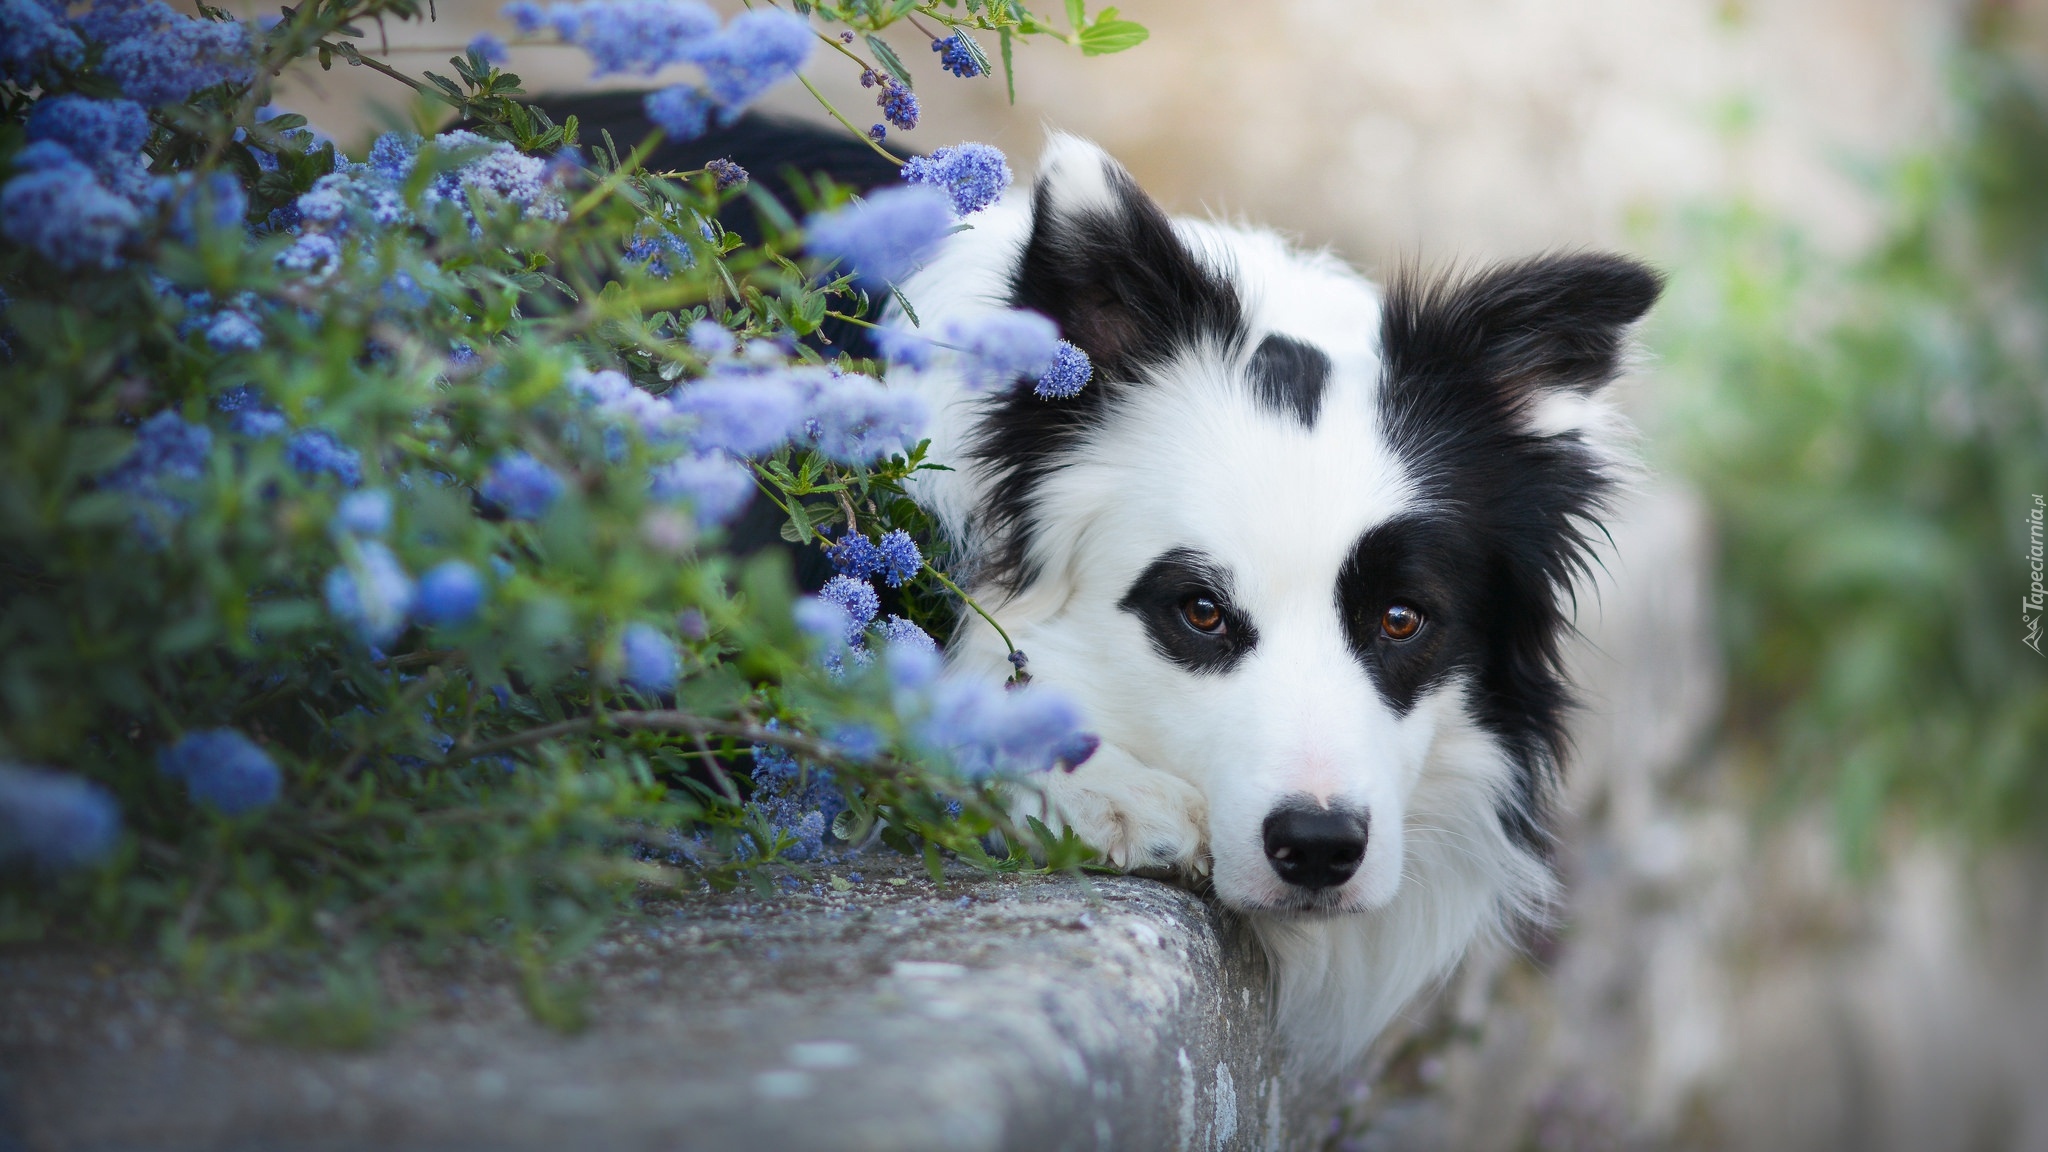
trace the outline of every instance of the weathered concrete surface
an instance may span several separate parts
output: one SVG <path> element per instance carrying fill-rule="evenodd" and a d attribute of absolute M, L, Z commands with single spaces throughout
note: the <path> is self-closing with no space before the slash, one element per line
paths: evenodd
<path fill-rule="evenodd" d="M 598 944 L 571 976 L 591 982 L 591 1026 L 569 1037 L 532 1023 L 507 979 L 386 974 L 386 986 L 427 1014 L 374 1050 L 347 1054 L 235 1038 L 141 967 L 48 950 L 0 954 L 0 1150 L 336 1149 L 1258 1149 L 1282 1147 L 1285 1103 L 1264 1024 L 1265 968 L 1254 942 L 1194 895 L 1140 878 L 950 878 L 943 888 L 883 860 L 861 861 L 862 883 L 758 895 L 696 896 Z"/>

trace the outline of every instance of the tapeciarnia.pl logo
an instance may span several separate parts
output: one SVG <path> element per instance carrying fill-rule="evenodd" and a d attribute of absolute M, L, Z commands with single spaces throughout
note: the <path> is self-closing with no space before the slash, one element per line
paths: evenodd
<path fill-rule="evenodd" d="M 2042 638 L 2044 607 L 2048 607 L 2048 589 L 2044 589 L 2044 496 L 2034 493 L 2028 515 L 2030 586 L 2022 607 L 2023 643 L 2039 655 L 2043 655 Z"/>

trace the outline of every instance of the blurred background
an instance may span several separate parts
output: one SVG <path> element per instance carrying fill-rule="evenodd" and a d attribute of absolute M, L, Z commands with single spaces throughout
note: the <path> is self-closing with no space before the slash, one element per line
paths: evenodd
<path fill-rule="evenodd" d="M 2048 661 L 2029 647 L 2029 515 L 2048 485 L 2048 4 L 2039 0 L 1127 0 L 1122 12 L 1153 30 L 1135 51 L 1092 60 L 1051 42 L 1019 51 L 1014 107 L 1000 80 L 946 77 L 914 34 L 896 44 L 925 94 L 926 117 L 904 148 L 977 140 L 1003 147 L 1024 176 L 1048 126 L 1095 137 L 1171 210 L 1261 221 L 1382 275 L 1405 262 L 1470 265 L 1555 248 L 1606 246 L 1645 256 L 1672 277 L 1623 398 L 1641 427 L 1652 474 L 1618 517 L 1599 594 L 1584 604 L 1574 661 L 1589 690 L 1558 857 L 1572 890 L 1553 930 L 1480 955 L 1303 1124 L 1333 1149 L 2048 1149 Z M 290 76 L 283 102 L 353 149 L 410 115 L 402 87 L 363 68 Z M 440 0 L 436 24 L 388 28 L 389 63 L 412 73 L 439 66 L 480 30 L 511 37 L 492 3 Z M 589 87 L 578 51 L 514 46 L 510 64 L 536 93 Z M 808 74 L 858 124 L 875 118 L 851 68 L 820 54 Z M 807 92 L 788 86 L 767 107 L 823 120 Z"/>

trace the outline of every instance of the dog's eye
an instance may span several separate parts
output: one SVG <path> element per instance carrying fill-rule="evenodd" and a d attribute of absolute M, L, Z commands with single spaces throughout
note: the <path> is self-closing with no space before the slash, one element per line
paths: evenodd
<path fill-rule="evenodd" d="M 1189 627 L 1199 632 L 1212 635 L 1221 635 L 1225 630 L 1225 620 L 1222 608 L 1216 601 L 1206 596 L 1197 595 L 1184 600 L 1179 607 L 1181 617 Z"/>
<path fill-rule="evenodd" d="M 1382 634 L 1388 639 L 1400 641 L 1413 637 L 1419 630 L 1423 622 L 1421 613 L 1405 605 L 1390 605 L 1384 612 L 1380 624 Z"/>

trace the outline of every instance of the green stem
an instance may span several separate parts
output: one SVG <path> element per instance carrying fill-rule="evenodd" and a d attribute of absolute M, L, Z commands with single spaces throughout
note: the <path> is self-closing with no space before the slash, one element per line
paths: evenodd
<path fill-rule="evenodd" d="M 957 595 L 978 615 L 996 631 L 1010 653 L 1015 654 L 1018 650 L 1007 633 L 996 620 L 969 595 L 949 578 L 935 568 L 927 561 L 924 566 L 924 570 L 929 573 L 945 587 Z"/>
<path fill-rule="evenodd" d="M 799 74 L 797 78 L 811 93 L 831 116 L 880 155 L 900 167 L 906 162 L 890 152 L 845 118 L 804 75 Z"/>

